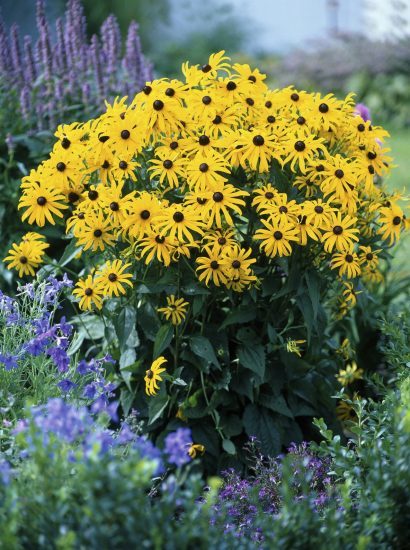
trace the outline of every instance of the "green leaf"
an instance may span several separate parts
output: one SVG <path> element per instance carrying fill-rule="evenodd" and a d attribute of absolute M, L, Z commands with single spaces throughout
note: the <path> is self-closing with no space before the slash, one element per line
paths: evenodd
<path fill-rule="evenodd" d="M 243 345 L 239 346 L 238 351 L 238 356 L 240 364 L 244 367 L 252 371 L 258 375 L 262 380 L 265 373 L 265 355 L 264 346 L 260 344 L 257 345 Z"/>
<path fill-rule="evenodd" d="M 225 451 L 229 454 L 234 455 L 236 454 L 236 448 L 234 444 L 231 440 L 227 439 L 224 439 L 222 443 L 222 446 Z"/>
<path fill-rule="evenodd" d="M 263 407 L 257 407 L 256 405 L 250 404 L 246 407 L 243 419 L 245 429 L 248 436 L 255 436 L 260 443 L 262 452 L 263 453 L 270 456 L 275 456 L 280 452 L 281 444 L 281 440 L 279 431 L 275 424 L 274 419 L 267 409 Z"/>
<path fill-rule="evenodd" d="M 296 303 L 302 314 L 307 331 L 307 335 L 308 345 L 310 342 L 314 326 L 314 313 L 312 303 L 310 298 L 308 294 L 304 293 L 296 297 Z"/>
<path fill-rule="evenodd" d="M 115 320 L 115 328 L 119 343 L 120 349 L 122 352 L 127 348 L 132 348 L 137 346 L 139 342 L 137 333 L 135 329 L 136 321 L 136 310 L 131 306 L 127 306 L 122 307 L 122 308 Z"/>
<path fill-rule="evenodd" d="M 199 357 L 210 363 L 214 364 L 217 368 L 220 368 L 219 362 L 217 358 L 211 343 L 208 339 L 200 335 L 190 337 L 190 348 L 193 353 Z"/>
<path fill-rule="evenodd" d="M 131 391 L 130 381 L 132 374 L 129 370 L 124 370 L 128 367 L 135 363 L 136 358 L 136 354 L 135 350 L 131 348 L 127 348 L 126 350 L 121 353 L 119 364 L 120 369 L 122 377 L 129 390 Z"/>
<path fill-rule="evenodd" d="M 257 315 L 257 309 L 255 306 L 251 306 L 240 306 L 237 308 L 232 310 L 227 316 L 221 325 L 221 329 L 225 328 L 230 325 L 234 324 L 238 324 L 248 322 L 255 319 Z"/>
<path fill-rule="evenodd" d="M 91 315 L 87 315 L 81 314 L 81 315 L 72 317 L 71 320 L 78 328 L 79 332 L 83 334 L 85 339 L 89 339 L 93 340 L 102 339 L 105 333 L 105 326 L 103 320 L 99 316 L 90 314 Z"/>
<path fill-rule="evenodd" d="M 155 396 L 150 397 L 149 405 L 148 409 L 149 413 L 149 420 L 148 425 L 153 424 L 156 420 L 160 418 L 167 406 L 169 401 L 169 398 L 167 394 L 161 395 L 160 394 Z"/>
<path fill-rule="evenodd" d="M 259 397 L 260 404 L 273 411 L 293 419 L 294 417 L 291 410 L 290 410 L 286 401 L 283 395 L 273 396 L 267 395 L 262 393 Z"/>
<path fill-rule="evenodd" d="M 168 323 L 161 326 L 156 336 L 154 344 L 153 353 L 153 360 L 160 356 L 163 351 L 169 346 L 173 338 L 174 329 L 172 324 Z"/>
<path fill-rule="evenodd" d="M 128 415 L 133 403 L 134 399 L 134 394 L 127 389 L 123 387 L 121 390 L 120 399 L 121 406 L 123 410 L 125 416 L 127 416 Z"/>
<path fill-rule="evenodd" d="M 63 254 L 58 262 L 60 266 L 64 266 L 71 262 L 77 255 L 82 249 L 82 247 L 77 245 L 77 241 L 73 240 L 66 246 Z"/>
<path fill-rule="evenodd" d="M 314 271 L 310 271 L 305 274 L 305 277 L 313 311 L 313 315 L 314 321 L 316 321 L 319 307 L 320 303 L 320 280 L 318 274 Z"/>

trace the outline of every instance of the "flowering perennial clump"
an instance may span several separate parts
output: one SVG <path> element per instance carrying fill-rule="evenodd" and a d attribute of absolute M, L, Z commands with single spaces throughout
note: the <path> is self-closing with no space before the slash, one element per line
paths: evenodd
<path fill-rule="evenodd" d="M 265 84 L 266 76 L 246 64 L 231 64 L 223 51 L 210 56 L 203 66 L 182 65 L 183 79 L 147 81 L 135 96 L 116 98 L 97 119 L 57 127 L 57 140 L 48 158 L 22 180 L 19 208 L 25 221 L 41 228 L 51 223 L 70 244 L 60 265 L 45 255 L 45 240 L 26 236 L 9 251 L 8 267 L 27 275 L 44 261 L 62 270 L 67 263 L 80 275 L 72 295 L 93 323 L 97 314 L 104 317 L 106 334 L 116 333 L 106 346 L 117 346 L 125 404 L 140 399 L 147 403 L 141 415 L 165 434 L 174 422 L 188 422 L 195 441 L 199 441 L 217 457 L 220 445 L 227 454 L 236 454 L 242 433 L 259 436 L 265 453 L 277 454 L 291 432 L 297 442 L 303 438 L 297 417 L 315 414 L 331 393 L 338 371 L 347 363 L 331 354 L 329 341 L 335 325 L 383 279 L 382 263 L 387 259 L 386 250 L 397 242 L 408 223 L 399 194 L 389 193 L 382 182 L 392 163 L 385 140 L 389 133 L 356 113 L 352 94 L 343 99 L 288 88 L 272 90 Z"/>

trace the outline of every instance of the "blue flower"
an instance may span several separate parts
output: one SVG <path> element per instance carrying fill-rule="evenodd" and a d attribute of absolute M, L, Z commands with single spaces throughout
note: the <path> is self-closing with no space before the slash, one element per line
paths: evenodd
<path fill-rule="evenodd" d="M 165 452 L 168 456 L 168 462 L 179 467 L 191 461 L 191 459 L 187 452 L 192 442 L 192 436 L 190 428 L 178 428 L 175 432 L 169 433 L 165 439 Z"/>
<path fill-rule="evenodd" d="M 8 354 L 4 354 L 0 353 L 0 363 L 3 363 L 5 367 L 5 370 L 9 371 L 10 370 L 18 367 L 18 362 L 17 364 L 18 357 L 14 355 Z"/>
<path fill-rule="evenodd" d="M 60 389 L 65 393 L 67 393 L 77 386 L 78 385 L 68 379 L 63 379 L 57 384 Z"/>

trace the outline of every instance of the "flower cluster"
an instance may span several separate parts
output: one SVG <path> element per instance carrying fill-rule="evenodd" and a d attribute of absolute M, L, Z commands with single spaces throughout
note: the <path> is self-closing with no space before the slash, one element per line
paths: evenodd
<path fill-rule="evenodd" d="M 37 130 L 54 129 L 57 120 L 68 116 L 72 105 L 82 105 L 82 110 L 90 114 L 102 106 L 104 99 L 120 95 L 133 95 L 148 80 L 152 78 L 152 69 L 142 54 L 137 23 L 131 22 L 128 30 L 124 55 L 121 58 L 122 50 L 121 35 L 118 23 L 113 15 L 109 16 L 100 28 L 100 37 L 94 35 L 89 43 L 86 33 L 86 22 L 80 0 L 69 0 L 64 17 L 57 19 L 55 30 L 51 31 L 47 20 L 44 0 L 37 0 L 37 19 L 38 41 L 33 45 L 31 36 L 25 36 L 22 45 L 17 24 L 13 25 L 9 33 L 0 19 L 0 78 L 3 85 L 7 86 L 7 96 L 17 95 L 23 119 Z"/>
<path fill-rule="evenodd" d="M 169 433 L 165 439 L 165 444 L 164 451 L 168 458 L 169 463 L 180 467 L 188 463 L 197 456 L 203 455 L 205 451 L 205 447 L 201 444 L 194 444 L 192 440 L 192 434 L 190 428 L 178 428 L 175 432 Z"/>
<path fill-rule="evenodd" d="M 219 493 L 219 498 L 214 508 L 213 522 L 218 523 L 218 517 L 223 509 L 227 514 L 228 522 L 223 525 L 225 532 L 233 532 L 239 537 L 246 534 L 251 535 L 254 540 L 260 542 L 264 537 L 254 523 L 261 511 L 265 514 L 274 516 L 279 513 L 282 500 L 281 485 L 283 481 L 282 456 L 275 459 L 271 458 L 267 461 L 264 457 L 258 456 L 253 467 L 254 473 L 246 479 L 241 478 L 233 468 L 223 473 L 223 483 Z M 320 458 L 309 448 L 308 443 L 304 442 L 298 446 L 292 444 L 288 451 L 286 458 L 294 474 L 291 483 L 295 493 L 296 499 L 308 497 L 304 483 L 306 482 L 316 510 L 320 511 L 332 497 L 330 491 L 332 484 L 328 473 L 331 469 L 331 458 Z M 247 444 L 254 448 L 255 442 Z"/>
<path fill-rule="evenodd" d="M 75 291 L 82 309 L 101 308 L 103 297 L 126 292 L 122 282 L 131 285 L 130 277 L 123 271 L 131 265 L 118 258 L 166 266 L 191 259 L 199 281 L 239 292 L 258 283 L 258 266 L 293 254 L 297 248 L 308 246 L 313 252 L 316 267 L 336 270 L 341 281 L 340 307 L 346 311 L 354 304 L 358 280 L 377 283 L 382 277 L 378 268 L 380 251 L 396 242 L 407 221 L 399 202 L 401 196 L 388 194 L 381 182 L 391 163 L 384 141 L 388 133 L 355 113 L 352 96 L 339 100 L 332 95 L 312 94 L 289 87 L 272 91 L 264 83 L 266 76 L 244 64 L 230 65 L 223 51 L 211 56 L 203 67 L 183 65 L 184 81 L 162 79 L 150 82 L 127 104 L 126 97 L 107 106 L 106 113 L 86 123 L 60 126 L 56 133 L 57 141 L 48 159 L 23 179 L 20 205 L 24 219 L 41 227 L 60 218 L 65 218 L 66 230 L 81 250 L 99 259 L 102 252 L 110 260 L 80 282 Z M 21 264 L 27 257 L 33 267 L 40 262 L 38 244 L 31 244 L 32 250 L 15 248 L 7 260 L 22 273 L 28 272 Z M 180 305 L 168 303 L 168 317 L 176 325 L 182 318 L 169 310 Z"/>

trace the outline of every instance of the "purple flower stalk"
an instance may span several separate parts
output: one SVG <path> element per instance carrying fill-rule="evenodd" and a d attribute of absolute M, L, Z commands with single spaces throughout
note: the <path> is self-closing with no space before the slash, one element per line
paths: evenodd
<path fill-rule="evenodd" d="M 169 433 L 165 439 L 165 454 L 168 455 L 168 462 L 175 465 L 178 467 L 182 466 L 190 461 L 191 459 L 188 453 L 188 449 L 192 443 L 192 436 L 190 428 L 178 428 L 175 432 Z"/>
<path fill-rule="evenodd" d="M 21 116 L 35 130 L 49 129 L 54 130 L 57 121 L 62 122 L 70 120 L 72 115 L 70 108 L 73 104 L 82 105 L 82 112 L 76 114 L 76 118 L 87 117 L 93 112 L 97 112 L 104 107 L 104 100 L 112 101 L 116 96 L 135 95 L 148 80 L 152 80 L 152 67 L 142 54 L 137 23 L 131 22 L 128 31 L 124 56 L 121 58 L 122 46 L 119 26 L 115 16 L 110 15 L 102 25 L 98 36 L 93 36 L 90 42 L 87 38 L 84 11 L 80 0 L 69 0 L 64 17 L 57 20 L 54 33 L 51 32 L 46 16 L 45 0 L 37 0 L 36 16 L 39 39 L 33 48 L 31 37 L 27 36 L 21 40 L 17 25 L 13 25 L 9 32 L 0 18 L 0 80 L 7 84 L 7 93 L 14 92 L 20 99 Z"/>

